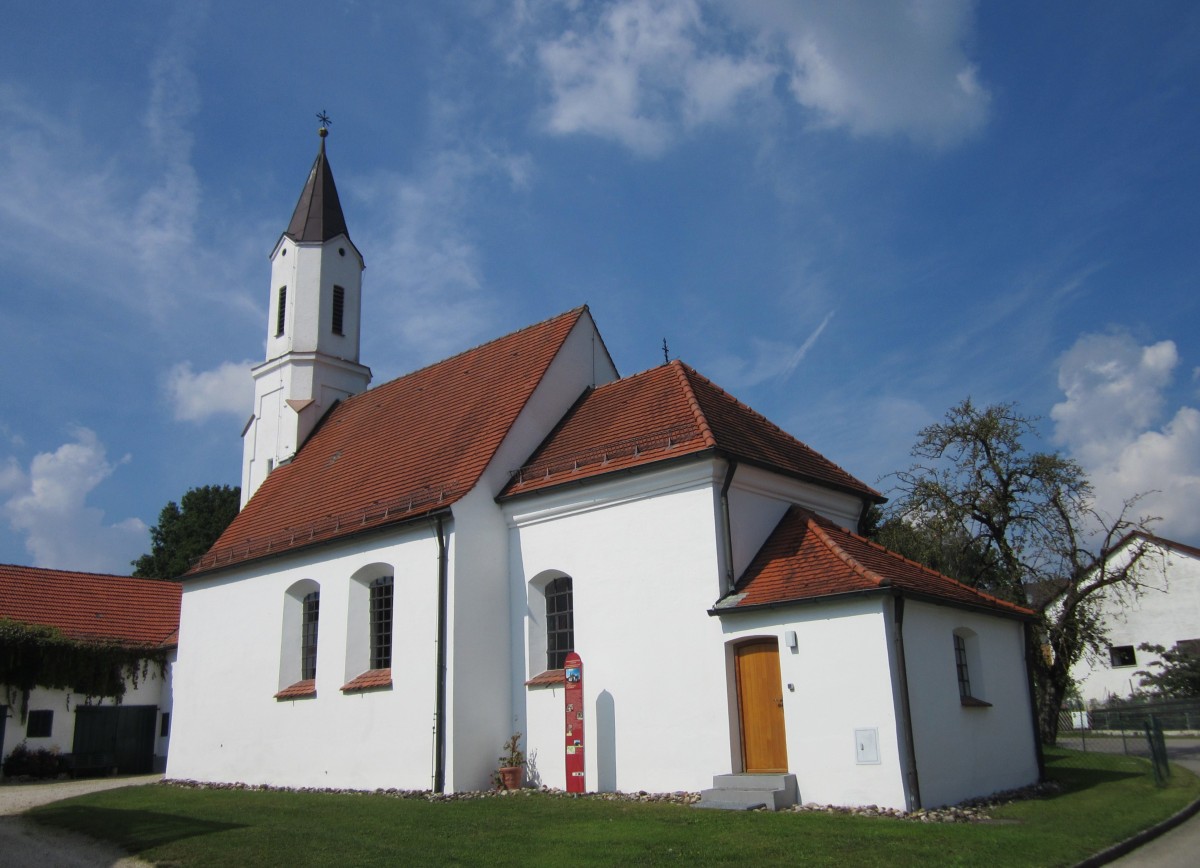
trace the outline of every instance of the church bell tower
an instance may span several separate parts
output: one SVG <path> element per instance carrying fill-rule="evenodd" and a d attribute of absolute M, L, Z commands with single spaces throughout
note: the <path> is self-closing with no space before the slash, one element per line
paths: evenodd
<path fill-rule="evenodd" d="M 267 322 L 266 360 L 252 369 L 255 387 L 254 412 L 243 434 L 244 447 L 241 498 L 242 507 L 274 467 L 290 461 L 321 418 L 339 400 L 366 390 L 371 378 L 371 370 L 359 363 L 363 258 L 350 239 L 326 153 L 327 119 L 321 116 L 320 147 L 288 227 L 271 252 L 271 286 Z"/>

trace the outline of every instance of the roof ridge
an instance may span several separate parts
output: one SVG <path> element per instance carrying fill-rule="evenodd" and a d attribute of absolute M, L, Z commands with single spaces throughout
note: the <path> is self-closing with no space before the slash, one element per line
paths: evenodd
<path fill-rule="evenodd" d="M 586 312 L 590 314 L 589 306 L 585 304 L 579 307 L 568 310 L 495 338 L 462 350 L 455 354 L 400 375 L 365 391 L 343 399 L 338 404 L 342 406 L 348 405 L 404 379 L 415 376 L 436 367 L 444 365 L 467 355 L 534 329 L 544 326 L 574 314 L 577 320 Z"/>
<path fill-rule="evenodd" d="M 1000 605 L 1017 608 L 1027 608 L 976 588 L 921 563 L 907 557 L 861 535 L 842 528 L 842 532 L 847 534 L 864 544 L 892 558 L 904 562 L 941 581 L 948 582 L 973 594 Z"/>
<path fill-rule="evenodd" d="M 160 579 L 146 578 L 127 575 L 107 573 L 98 573 L 83 571 L 41 567 L 26 565 L 0 563 L 0 570 L 9 569 L 26 570 L 47 573 L 67 574 L 67 575 L 108 579 L 132 579 L 138 581 L 164 581 Z"/>
<path fill-rule="evenodd" d="M 711 448 L 716 448 L 717 442 L 690 381 L 689 373 L 695 373 L 694 369 L 677 359 L 668 363 L 674 369 L 687 396 L 688 403 L 695 417 L 697 424 L 706 443 Z"/>
<path fill-rule="evenodd" d="M 752 415 L 775 431 L 793 441 L 809 453 L 817 457 L 852 479 L 857 481 L 871 492 L 876 490 L 872 487 L 864 483 L 839 464 L 833 461 L 806 443 L 790 432 L 784 429 L 721 386 L 682 361 L 676 360 L 682 367 L 733 402 L 740 408 Z"/>
<path fill-rule="evenodd" d="M 814 531 L 832 553 L 858 574 L 879 587 L 886 587 L 892 584 L 890 580 L 882 576 L 861 563 L 834 540 L 820 523 L 815 513 L 802 507 L 793 505 L 792 509 L 803 515 L 807 526 Z"/>

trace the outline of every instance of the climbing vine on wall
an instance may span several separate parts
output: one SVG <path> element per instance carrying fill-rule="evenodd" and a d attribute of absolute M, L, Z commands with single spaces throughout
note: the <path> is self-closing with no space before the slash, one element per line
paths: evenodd
<path fill-rule="evenodd" d="M 160 674 L 164 674 L 168 649 L 127 646 L 104 640 L 77 641 L 54 628 L 0 618 L 0 685 L 4 685 L 8 693 L 8 704 L 14 704 L 17 694 L 21 697 L 21 720 L 25 720 L 30 692 L 34 687 L 70 690 L 89 698 L 104 697 L 120 702 L 125 693 L 127 680 L 135 685 L 148 674 L 150 666 L 156 665 Z"/>

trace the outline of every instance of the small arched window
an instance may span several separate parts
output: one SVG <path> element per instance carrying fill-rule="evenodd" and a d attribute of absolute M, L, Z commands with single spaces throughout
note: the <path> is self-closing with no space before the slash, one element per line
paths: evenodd
<path fill-rule="evenodd" d="M 545 588 L 547 669 L 563 669 L 568 652 L 574 651 L 573 609 L 573 596 L 572 581 L 570 577 L 560 577 L 551 581 Z"/>

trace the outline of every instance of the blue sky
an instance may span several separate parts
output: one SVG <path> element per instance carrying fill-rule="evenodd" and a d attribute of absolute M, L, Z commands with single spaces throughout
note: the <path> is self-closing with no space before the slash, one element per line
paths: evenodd
<path fill-rule="evenodd" d="M 127 573 L 164 503 L 196 485 L 239 482 L 242 428 L 251 410 L 250 366 L 264 357 L 270 250 L 286 225 L 317 148 L 315 113 L 332 116 L 328 150 L 352 236 L 365 257 L 363 358 L 378 382 L 586 302 L 624 375 L 661 363 L 663 338 L 677 356 L 870 484 L 905 465 L 917 430 L 967 395 L 979 402 L 1013 401 L 1040 420 L 1045 444 L 1076 456 L 1092 474 L 1104 509 L 1141 490 L 1164 535 L 1200 544 L 1200 51 L 1200 6 L 1190 2 L 1120 3 L 802 2 L 798 0 L 620 0 L 616 2 L 312 3 L 152 2 L 27 4 L 4 0 L 5 49 L 0 55 L 0 330 L 6 356 L 0 390 L 0 562 Z"/>

